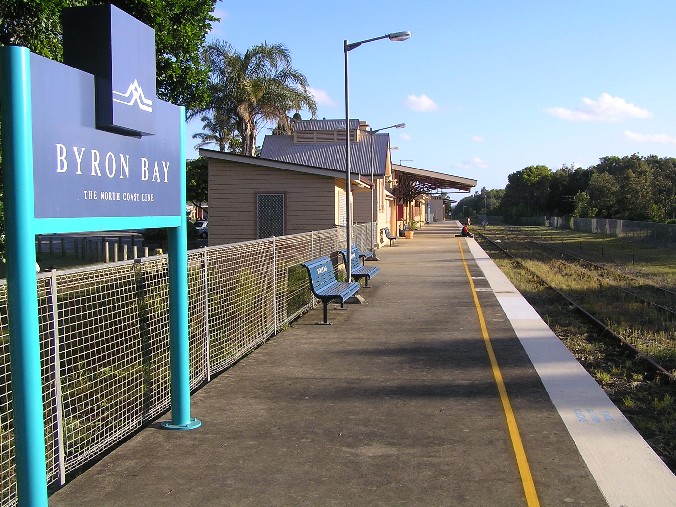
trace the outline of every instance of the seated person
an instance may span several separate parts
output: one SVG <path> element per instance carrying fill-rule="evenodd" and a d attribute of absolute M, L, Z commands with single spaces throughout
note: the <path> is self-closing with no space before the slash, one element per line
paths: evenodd
<path fill-rule="evenodd" d="M 463 225 L 463 227 L 461 231 L 461 236 L 464 237 L 468 237 L 473 238 L 473 234 L 469 232 L 468 225 Z"/>

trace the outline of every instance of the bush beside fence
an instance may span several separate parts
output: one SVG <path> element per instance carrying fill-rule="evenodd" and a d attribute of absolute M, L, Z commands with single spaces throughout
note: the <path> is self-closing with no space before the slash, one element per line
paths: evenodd
<path fill-rule="evenodd" d="M 170 408 L 169 321 L 167 256 L 159 256 L 77 270 L 41 274 L 38 279 L 40 342 L 43 379 L 43 399 L 48 485 L 63 485 L 67 475 L 148 424 Z M 302 262 L 321 256 L 329 256 L 346 246 L 344 229 L 340 228 L 194 250 L 188 253 L 190 386 L 195 389 L 260 345 L 314 304 Z M 1 284 L 0 294 L 0 505 L 17 504 L 6 284 Z M 369 250 L 372 223 L 353 226 L 353 243 L 363 251 Z"/>

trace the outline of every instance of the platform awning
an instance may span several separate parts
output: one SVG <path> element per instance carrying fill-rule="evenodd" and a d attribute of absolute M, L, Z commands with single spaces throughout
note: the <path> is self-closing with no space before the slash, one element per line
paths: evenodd
<path fill-rule="evenodd" d="M 393 190 L 393 192 L 398 201 L 405 203 L 410 203 L 421 194 L 427 194 L 433 191 L 445 189 L 452 190 L 464 191 L 468 192 L 477 185 L 477 180 L 433 171 L 392 164 L 392 170 L 393 176 L 397 183 Z"/>

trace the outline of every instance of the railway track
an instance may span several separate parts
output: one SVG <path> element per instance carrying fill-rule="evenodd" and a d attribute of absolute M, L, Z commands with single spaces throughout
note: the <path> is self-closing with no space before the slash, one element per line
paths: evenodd
<path fill-rule="evenodd" d="M 558 255 L 567 257 L 576 261 L 581 265 L 596 272 L 601 276 L 605 278 L 621 280 L 633 285 L 640 287 L 641 292 L 651 294 L 645 298 L 641 293 L 623 288 L 623 291 L 643 300 L 676 316 L 676 291 L 655 285 L 630 275 L 613 270 L 605 266 L 539 241 L 530 240 L 529 243 L 536 245 L 540 248 L 546 249 L 554 252 Z M 667 304 L 656 303 L 655 300 L 663 301 Z"/>
<path fill-rule="evenodd" d="M 675 381 L 676 362 L 674 329 L 676 318 L 672 291 L 653 285 L 552 247 L 524 238 L 514 241 L 507 238 L 492 238 L 484 233 L 477 233 L 478 237 L 485 241 L 557 294 L 587 320 L 601 330 L 601 334 L 609 337 L 644 361 L 651 369 L 671 383 Z M 625 324 L 618 325 L 617 321 L 638 323 L 629 337 L 612 328 L 630 329 Z M 553 283 L 552 279 L 557 279 L 559 283 Z M 588 287 L 583 291 L 580 286 Z M 613 312 L 612 308 L 621 308 Z"/>

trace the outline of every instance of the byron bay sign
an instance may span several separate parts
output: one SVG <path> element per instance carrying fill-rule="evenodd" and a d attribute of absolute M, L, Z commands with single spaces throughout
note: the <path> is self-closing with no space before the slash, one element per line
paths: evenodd
<path fill-rule="evenodd" d="M 182 109 L 156 98 L 155 46 L 154 30 L 115 7 L 107 5 L 82 9 L 66 9 L 63 18 L 64 65 L 34 54 L 30 54 L 33 152 L 34 207 L 36 220 L 62 219 L 132 217 L 176 217 L 185 212 L 180 197 L 180 179 L 184 170 L 181 160 L 182 134 Z M 121 221 L 118 228 L 131 228 L 129 221 Z M 106 229 L 117 228 L 114 221 L 107 221 Z M 62 223 L 57 229 L 71 229 Z M 74 229 L 88 229 L 89 224 Z M 45 232 L 38 224 L 39 232 Z"/>
<path fill-rule="evenodd" d="M 168 269 L 169 281 L 169 339 L 171 375 L 171 421 L 162 424 L 167 429 L 189 430 L 200 426 L 200 421 L 190 416 L 189 342 L 188 338 L 187 229 L 185 210 L 185 110 L 156 98 L 154 31 L 112 5 L 66 9 L 63 16 L 64 63 L 55 62 L 31 53 L 26 47 L 0 46 L 0 99 L 2 119 L 2 156 L 4 185 L 8 304 L 16 474 L 19 505 L 47 507 L 46 458 L 42 398 L 40 332 L 38 316 L 35 234 L 131 229 L 166 228 L 169 241 Z M 59 475 L 65 476 L 65 466 L 60 462 Z"/>

